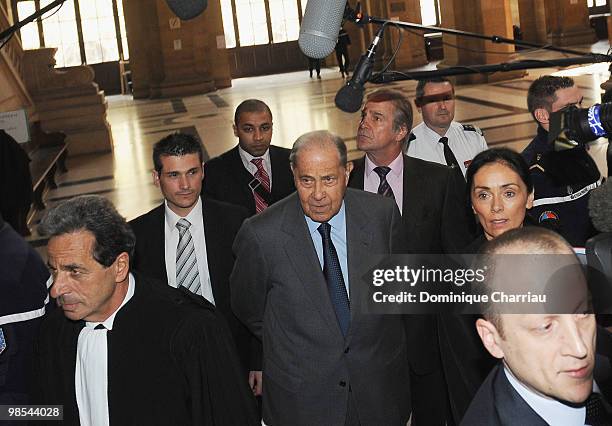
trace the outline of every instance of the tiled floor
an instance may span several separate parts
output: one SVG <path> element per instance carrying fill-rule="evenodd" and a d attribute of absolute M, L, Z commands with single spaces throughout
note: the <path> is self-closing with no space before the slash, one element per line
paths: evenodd
<path fill-rule="evenodd" d="M 329 129 L 346 139 L 352 159 L 359 154 L 355 147 L 355 136 L 360 114 L 343 113 L 334 106 L 334 96 L 343 83 L 336 69 L 324 69 L 321 80 L 309 79 L 307 71 L 287 74 L 234 80 L 233 87 L 212 93 L 176 99 L 142 101 L 126 96 L 108 96 L 108 120 L 111 125 L 114 142 L 113 153 L 73 157 L 68 160 L 69 172 L 57 178 L 58 188 L 47 194 L 48 205 L 52 206 L 59 201 L 80 194 L 101 194 L 112 200 L 122 214 L 131 219 L 147 211 L 160 202 L 161 196 L 152 182 L 152 144 L 167 134 L 178 130 L 197 134 L 203 142 L 208 156 L 213 158 L 236 144 L 232 129 L 234 108 L 245 98 L 260 98 L 271 107 L 274 117 L 274 144 L 289 148 L 298 136 L 310 130 Z M 531 70 L 525 78 L 486 85 L 462 86 L 457 88 L 456 120 L 480 126 L 490 146 L 506 145 L 521 150 L 534 136 L 536 128 L 526 108 L 526 95 L 530 82 L 541 74 L 553 73 L 573 76 L 583 90 L 587 106 L 599 101 L 601 91 L 598 86 L 609 77 L 606 63 L 561 71 L 554 69 Z M 603 157 L 607 143 L 595 143 L 591 151 L 604 169 Z M 392 84 L 413 99 L 416 81 Z M 604 53 L 609 47 L 607 42 L 590 46 L 593 50 Z M 36 246 L 45 246 L 35 232 L 31 238 Z M 542 59 L 551 55 L 536 52 L 529 55 Z M 419 114 L 415 111 L 415 125 L 421 121 Z M 378 88 L 368 84 L 368 91 Z"/>

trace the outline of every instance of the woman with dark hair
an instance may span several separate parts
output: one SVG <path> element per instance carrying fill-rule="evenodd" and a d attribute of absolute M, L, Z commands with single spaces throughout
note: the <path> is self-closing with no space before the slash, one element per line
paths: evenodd
<path fill-rule="evenodd" d="M 467 170 L 466 177 L 468 194 L 468 201 L 481 226 L 482 234 L 463 251 L 475 254 L 483 243 L 496 237 L 509 230 L 522 227 L 526 219 L 526 210 L 532 207 L 534 195 L 533 188 L 528 166 L 520 154 L 507 148 L 492 148 L 478 154 L 472 161 Z"/>
<path fill-rule="evenodd" d="M 476 254 L 484 243 L 511 229 L 522 227 L 526 217 L 526 210 L 533 205 L 533 187 L 527 165 L 519 153 L 506 148 L 493 148 L 481 152 L 473 159 L 466 172 L 467 190 L 467 202 L 479 221 L 481 232 L 478 238 L 462 251 L 467 254 Z M 469 314 L 440 315 L 439 330 L 442 362 L 447 383 L 450 408 L 454 422 L 459 424 L 474 395 L 497 361 L 485 350 L 476 331 L 475 321 L 480 316 Z M 471 262 L 472 256 L 465 260 L 468 267 Z"/>

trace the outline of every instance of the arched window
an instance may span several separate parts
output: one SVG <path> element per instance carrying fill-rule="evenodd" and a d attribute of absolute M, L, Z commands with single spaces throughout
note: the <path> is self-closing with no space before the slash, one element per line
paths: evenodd
<path fill-rule="evenodd" d="M 297 40 L 299 35 L 299 24 L 304 12 L 307 0 L 220 0 L 225 34 L 226 48 L 252 46 L 273 43 L 282 43 Z"/>
<path fill-rule="evenodd" d="M 57 52 L 55 58 L 57 67 L 63 67 L 117 61 L 121 58 L 129 59 L 122 0 L 66 0 L 60 8 L 52 10 L 36 21 L 28 24 L 20 30 L 20 34 L 23 47 L 27 49 L 42 47 L 57 47 Z M 53 0 L 17 0 L 17 15 L 19 20 L 23 20 L 34 12 L 50 4 Z"/>

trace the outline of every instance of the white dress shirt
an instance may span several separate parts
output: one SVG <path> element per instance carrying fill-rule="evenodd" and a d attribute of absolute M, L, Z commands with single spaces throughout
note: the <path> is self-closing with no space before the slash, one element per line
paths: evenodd
<path fill-rule="evenodd" d="M 404 168 L 402 153 L 400 153 L 388 166 L 392 170 L 387 174 L 386 179 L 392 189 L 396 203 L 401 214 L 403 203 L 403 166 Z M 364 190 L 373 193 L 377 193 L 380 182 L 380 176 L 373 170 L 377 166 L 365 155 L 365 162 L 364 185 Z"/>
<path fill-rule="evenodd" d="M 271 163 L 269 149 L 260 157 L 255 157 L 250 154 L 238 146 L 239 155 L 245 168 L 253 175 L 257 172 L 257 167 L 250 161 L 253 159 L 259 158 L 263 159 L 263 165 L 264 169 L 267 173 L 270 179 L 270 188 L 272 188 L 272 176 Z"/>
<path fill-rule="evenodd" d="M 482 151 L 488 149 L 486 141 L 479 130 L 466 130 L 462 124 L 453 121 L 450 126 L 445 135 L 448 139 L 448 145 L 455 156 L 463 174 L 465 177 L 467 168 L 475 156 Z M 410 141 L 406 154 L 411 157 L 446 165 L 446 161 L 444 155 L 444 148 L 443 144 L 439 143 L 441 136 L 422 122 L 411 131 L 415 138 Z"/>
<path fill-rule="evenodd" d="M 130 272 L 128 282 L 128 289 L 123 301 L 117 310 L 112 313 L 104 322 L 86 322 L 78 337 L 77 352 L 75 371 L 75 390 L 80 422 L 81 426 L 109 426 L 108 395 L 108 365 L 107 332 L 112 329 L 116 313 L 133 297 L 135 286 L 135 279 Z M 97 330 L 94 328 L 100 324 L 104 325 L 104 329 Z"/>
<path fill-rule="evenodd" d="M 519 381 L 504 365 L 504 372 L 510 383 L 528 405 L 543 419 L 550 425 L 561 426 L 582 426 L 585 424 L 586 410 L 585 406 L 577 408 L 566 405 L 554 399 L 545 397 L 534 392 Z"/>
<path fill-rule="evenodd" d="M 196 255 L 200 284 L 199 294 L 213 304 L 215 304 L 210 278 L 207 257 L 207 251 L 203 221 L 202 208 L 202 200 L 200 196 L 197 203 L 185 218 L 191 223 L 189 230 L 192 236 Z M 165 205 L 165 233 L 164 237 L 165 245 L 165 258 L 168 284 L 173 287 L 177 288 L 176 275 L 176 252 L 179 239 L 179 232 L 176 225 L 181 218 L 169 208 L 166 200 Z"/>

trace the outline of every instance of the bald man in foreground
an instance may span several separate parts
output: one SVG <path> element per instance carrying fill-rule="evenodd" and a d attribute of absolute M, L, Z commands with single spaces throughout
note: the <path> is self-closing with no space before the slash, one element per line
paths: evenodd
<path fill-rule="evenodd" d="M 479 266 L 486 265 L 488 272 L 484 283 L 485 293 L 490 297 L 496 292 L 524 292 L 528 290 L 534 295 L 547 295 L 546 304 L 536 304 L 527 308 L 525 304 L 512 306 L 499 303 L 487 304 L 482 319 L 477 320 L 476 327 L 484 346 L 493 356 L 501 361 L 489 375 L 476 394 L 461 424 L 466 426 L 473 425 L 607 425 L 611 424 L 609 409 L 593 380 L 595 361 L 597 326 L 589 302 L 587 283 L 573 250 L 559 235 L 543 228 L 527 227 L 509 231 L 488 243 L 483 250 L 484 256 Z M 521 262 L 521 268 L 517 268 L 517 262 Z"/>

